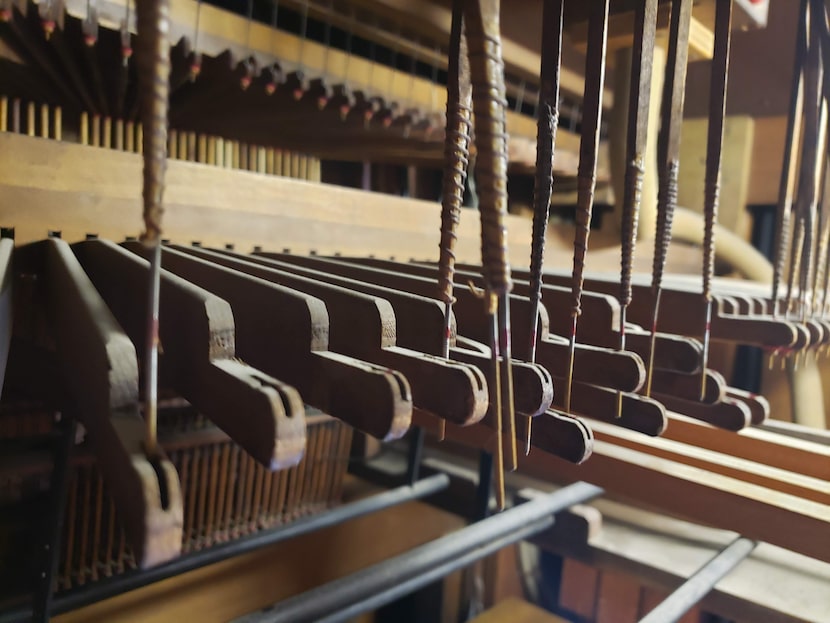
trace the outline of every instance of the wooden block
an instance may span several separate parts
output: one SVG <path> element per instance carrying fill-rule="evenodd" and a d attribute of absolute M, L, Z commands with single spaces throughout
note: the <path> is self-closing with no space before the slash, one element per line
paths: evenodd
<path fill-rule="evenodd" d="M 600 576 L 595 623 L 636 623 L 639 617 L 640 586 L 636 580 L 628 575 L 608 570 L 604 570 Z"/>
<path fill-rule="evenodd" d="M 595 616 L 600 574 L 598 570 L 585 564 L 572 559 L 564 559 L 563 563 L 560 589 L 559 606 L 579 616 L 592 620 Z"/>

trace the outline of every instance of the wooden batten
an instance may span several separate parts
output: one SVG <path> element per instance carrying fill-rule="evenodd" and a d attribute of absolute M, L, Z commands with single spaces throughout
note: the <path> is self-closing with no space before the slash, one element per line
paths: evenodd
<path fill-rule="evenodd" d="M 195 238 L 210 246 L 222 246 L 231 239 L 243 250 L 259 245 L 266 249 L 280 249 L 287 246 L 300 253 L 315 249 L 319 253 L 411 257 L 433 260 L 437 255 L 440 204 L 332 186 L 169 160 L 166 187 L 165 238 L 186 243 Z M 3 215 L 4 225 L 15 226 L 18 243 L 44 238 L 47 229 L 62 229 L 65 240 L 80 240 L 90 231 L 116 241 L 137 233 L 141 227 L 141 159 L 132 153 L 97 150 L 77 144 L 30 140 L 23 136 L 4 134 L 0 137 L 0 188 L 8 203 Z M 480 257 L 478 214 L 472 210 L 462 215 L 457 252 L 460 261 L 477 262 Z M 529 250 L 531 221 L 513 216 L 507 218 L 512 261 L 525 263 Z M 299 171 L 297 155 L 281 154 L 283 174 Z M 234 144 L 234 160 L 238 152 Z"/>

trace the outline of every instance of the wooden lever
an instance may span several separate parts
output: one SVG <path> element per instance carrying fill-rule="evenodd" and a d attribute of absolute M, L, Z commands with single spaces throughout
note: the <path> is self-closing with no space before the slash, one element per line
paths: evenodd
<path fill-rule="evenodd" d="M 581 464 L 590 457 L 594 447 L 594 438 L 590 427 L 576 417 L 549 410 L 534 419 L 534 424 L 532 441 L 533 447 L 542 452 L 574 464 Z M 494 431 L 483 423 L 461 428 L 447 421 L 446 428 L 447 436 L 452 439 L 461 440 L 467 445 L 488 449 L 492 447 Z M 414 423 L 433 434 L 438 434 L 440 423 L 438 418 L 422 412 L 416 412 L 413 417 Z"/>
<path fill-rule="evenodd" d="M 331 326 L 332 349 L 402 372 L 411 385 L 414 406 L 431 412 L 461 425 L 481 420 L 488 407 L 486 380 L 478 369 L 396 346 L 396 321 L 391 305 L 385 300 L 250 262 L 243 256 L 233 256 L 193 247 L 177 247 L 179 250 L 272 282 L 299 289 L 324 301 L 328 309 Z"/>
<path fill-rule="evenodd" d="M 727 430 L 736 431 L 741 430 L 749 426 L 752 420 L 752 412 L 749 406 L 743 401 L 725 397 L 719 402 L 712 404 L 691 400 L 686 400 L 670 395 L 653 393 L 654 398 L 664 404 L 667 409 Z"/>
<path fill-rule="evenodd" d="M 756 426 L 764 423 L 768 420 L 770 412 L 770 406 L 767 400 L 762 396 L 743 390 L 731 387 L 726 388 L 726 397 L 734 401 L 741 402 L 750 409 L 751 417 L 751 425 Z"/>
<path fill-rule="evenodd" d="M 234 318 L 229 303 L 167 271 L 161 273 L 160 339 L 163 356 L 161 372 L 164 378 L 199 411 L 212 420 L 259 462 L 270 469 L 279 469 L 296 465 L 303 456 L 306 442 L 305 409 L 299 393 L 293 388 L 236 359 Z M 149 276 L 149 262 L 108 241 L 89 240 L 73 245 L 73 250 L 96 288 L 135 344 L 143 344 L 145 339 L 143 296 Z"/>
<path fill-rule="evenodd" d="M 442 354 L 441 336 L 444 332 L 445 311 L 442 303 L 438 300 L 383 286 L 338 276 L 329 272 L 315 270 L 288 262 L 247 255 L 250 261 L 371 295 L 381 297 L 392 305 L 395 314 L 398 346 L 437 356 Z M 514 396 L 515 409 L 523 415 L 534 416 L 545 412 L 550 406 L 553 395 L 553 385 L 549 374 L 540 367 L 516 362 L 514 369 L 514 382 L 522 388 L 522 392 L 517 391 Z M 453 349 L 449 359 L 477 367 L 487 379 L 489 388 L 493 383 L 489 349 L 482 344 L 483 348 Z M 456 336 L 455 317 L 451 312 L 450 325 L 451 344 Z M 487 411 L 492 411 L 493 405 L 491 401 Z"/>
<path fill-rule="evenodd" d="M 712 339 L 750 344 L 771 348 L 783 348 L 792 347 L 796 341 L 795 323 L 763 316 L 739 316 L 735 313 L 728 313 L 724 308 L 724 298 L 715 296 L 711 328 Z M 658 331 L 699 338 L 704 334 L 699 320 L 705 306 L 705 301 L 700 293 L 684 289 L 664 287 L 661 294 L 661 306 L 673 310 L 673 314 L 661 314 L 658 323 Z M 633 297 L 628 316 L 629 320 L 647 327 L 651 321 L 653 293 L 649 285 L 635 284 L 633 288 Z M 593 278 L 586 280 L 586 285 L 592 290 L 609 294 L 619 286 L 610 279 Z M 552 274 L 548 277 L 552 283 L 564 284 L 569 277 L 561 274 Z"/>
<path fill-rule="evenodd" d="M 580 344 L 577 348 L 577 366 L 575 379 L 580 382 L 605 384 L 624 391 L 636 391 L 644 382 L 644 367 L 640 358 L 631 353 L 620 353 L 616 350 L 591 347 Z M 344 260 L 262 253 L 256 255 L 315 266 L 322 270 L 427 296 L 434 292 L 434 267 L 430 267 L 424 276 L 406 274 L 359 264 Z M 487 320 L 481 309 L 481 301 L 467 288 L 456 288 L 457 299 L 454 306 L 460 333 L 480 342 L 487 342 Z M 548 340 L 546 309 L 540 306 L 540 341 L 537 347 L 537 362 L 556 376 L 563 364 L 561 359 L 562 341 Z M 511 295 L 510 300 L 517 354 L 521 361 L 522 351 L 529 342 L 529 299 Z"/>
<path fill-rule="evenodd" d="M 664 406 L 657 401 L 631 393 L 622 393 L 622 410 L 617 418 L 617 407 L 618 393 L 611 389 L 583 383 L 574 383 L 572 388 L 571 407 L 573 412 L 590 418 L 610 423 L 651 436 L 659 436 L 665 431 L 668 422 Z M 561 393 L 556 396 L 554 401 L 557 407 L 564 407 L 564 398 Z M 561 386 L 565 380 L 555 377 L 555 382 Z"/>
<path fill-rule="evenodd" d="M 21 248 L 17 254 L 29 256 L 45 306 L 45 313 L 54 342 L 58 368 L 68 403 L 65 407 L 76 414 L 85 427 L 139 566 L 146 567 L 161 563 L 178 555 L 181 551 L 183 516 L 180 484 L 174 467 L 161 452 L 148 457 L 143 447 L 144 423 L 139 413 L 138 370 L 135 348 L 118 324 L 89 280 L 67 244 L 59 239 L 50 239 Z M 83 354 L 83 365 L 79 365 L 78 355 Z"/>
<path fill-rule="evenodd" d="M 329 336 L 329 319 L 324 302 L 311 296 L 252 277 L 165 247 L 162 258 L 164 268 L 197 285 L 213 292 L 230 303 L 237 322 L 236 346 L 238 354 L 253 365 L 272 375 L 285 380 L 298 389 L 305 402 L 326 412 L 373 436 L 384 439 L 401 437 L 409 428 L 412 407 L 409 386 L 403 375 L 328 350 Z M 128 249 L 141 253 L 142 246 L 135 243 L 124 243 Z"/>
<path fill-rule="evenodd" d="M 702 402 L 706 404 L 714 404 L 720 401 L 725 397 L 727 387 L 726 382 L 722 375 L 716 371 L 709 369 L 705 370 L 705 379 L 704 392 L 701 397 L 701 381 L 699 376 L 678 373 L 666 370 L 655 369 L 652 383 L 653 393 L 663 395 L 670 395 L 679 399 Z"/>

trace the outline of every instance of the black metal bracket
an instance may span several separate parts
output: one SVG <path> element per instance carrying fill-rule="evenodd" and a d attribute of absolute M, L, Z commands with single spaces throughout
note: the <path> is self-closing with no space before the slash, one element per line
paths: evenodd
<path fill-rule="evenodd" d="M 44 537 L 39 554 L 41 561 L 34 591 L 32 620 L 36 623 L 49 621 L 51 613 L 54 579 L 57 571 L 65 514 L 69 474 L 69 464 L 74 443 L 76 427 L 74 417 L 62 413 L 58 426 L 59 433 L 54 445 L 54 460 L 50 483 L 50 495 L 49 512 L 46 519 L 47 525 L 43 531 Z"/>

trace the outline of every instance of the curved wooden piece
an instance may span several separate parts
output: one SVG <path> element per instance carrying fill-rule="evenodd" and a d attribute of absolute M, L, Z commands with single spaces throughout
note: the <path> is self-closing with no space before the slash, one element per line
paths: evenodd
<path fill-rule="evenodd" d="M 212 420 L 259 462 L 272 470 L 295 466 L 303 456 L 306 442 L 305 409 L 302 399 L 295 389 L 235 359 L 234 319 L 229 303 L 167 271 L 161 274 L 160 325 L 162 377 L 198 410 Z M 93 283 L 135 345 L 144 344 L 146 321 L 143 304 L 150 270 L 149 262 L 108 241 L 89 240 L 73 245 L 73 250 Z"/>
<path fill-rule="evenodd" d="M 561 459 L 569 463 L 578 464 L 585 462 L 592 454 L 594 438 L 590 427 L 576 417 L 550 410 L 534 419 L 532 443 L 536 451 Z M 482 423 L 462 428 L 448 422 L 446 426 L 446 434 L 448 438 L 477 448 L 488 449 L 493 447 L 495 434 L 492 428 Z M 413 417 L 415 424 L 434 434 L 439 434 L 439 419 L 426 413 L 416 411 Z"/>
<path fill-rule="evenodd" d="M 146 567 L 161 563 L 178 555 L 181 551 L 183 518 L 181 490 L 175 468 L 162 454 L 149 460 L 143 449 L 144 425 L 138 411 L 138 371 L 135 349 L 106 306 L 65 242 L 57 239 L 50 239 L 37 244 L 42 260 L 42 278 L 60 371 L 72 408 L 86 428 L 139 566 Z M 78 354 L 84 355 L 84 365 L 78 365 Z"/>
<path fill-rule="evenodd" d="M 411 418 L 411 396 L 407 381 L 398 373 L 328 351 L 329 318 L 324 303 L 314 297 L 231 270 L 165 247 L 162 258 L 164 268 L 214 293 L 230 303 L 237 321 L 236 346 L 239 355 L 259 368 L 290 383 L 297 388 L 305 402 L 326 412 L 373 436 L 384 439 L 401 437 L 408 429 Z M 142 245 L 126 242 L 127 249 L 142 252 Z"/>
<path fill-rule="evenodd" d="M 682 374 L 667 370 L 655 370 L 652 382 L 653 392 L 657 394 L 668 395 L 678 399 L 695 402 L 701 402 L 705 404 L 714 404 L 722 400 L 726 396 L 727 383 L 721 374 L 711 369 L 707 369 L 703 396 L 701 399 L 701 380 L 699 376 Z"/>
<path fill-rule="evenodd" d="M 732 431 L 739 431 L 749 426 L 752 419 L 751 409 L 743 402 L 726 397 L 718 403 L 710 404 L 680 399 L 670 395 L 653 393 L 653 397 L 662 403 L 669 410 L 707 423 L 717 427 Z"/>
<path fill-rule="evenodd" d="M 751 413 L 751 424 L 754 426 L 762 424 L 768 420 L 770 413 L 770 406 L 768 401 L 763 396 L 733 387 L 727 387 L 726 392 L 726 396 L 733 400 L 741 402 L 748 407 Z"/>

